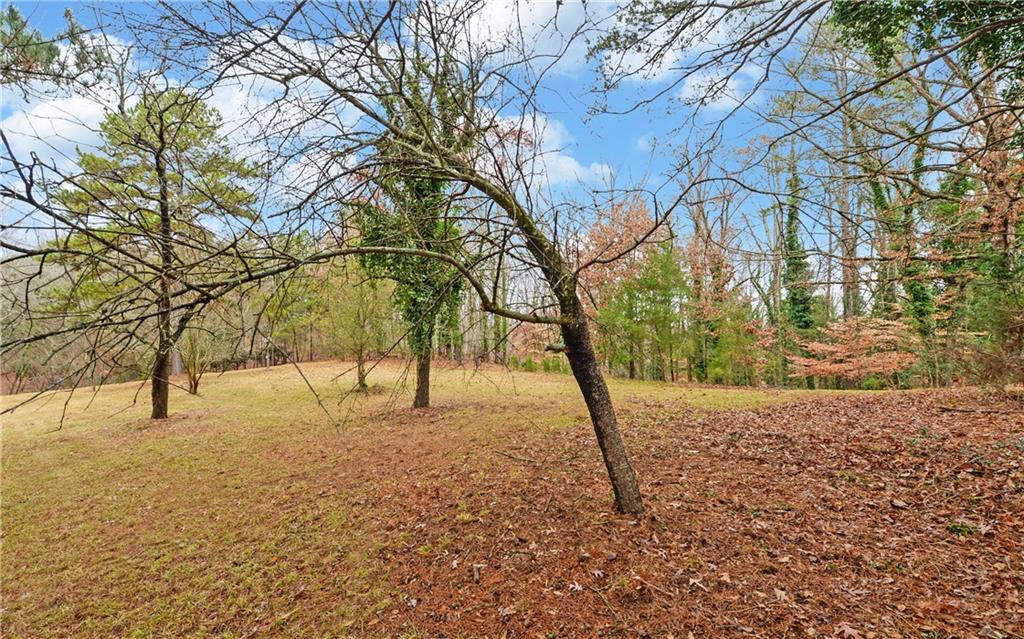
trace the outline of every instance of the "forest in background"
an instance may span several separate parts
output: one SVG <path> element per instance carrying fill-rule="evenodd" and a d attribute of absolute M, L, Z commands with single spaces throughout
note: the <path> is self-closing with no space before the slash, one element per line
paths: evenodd
<path fill-rule="evenodd" d="M 772 134 L 762 133 L 734 152 L 758 164 L 739 180 L 709 179 L 721 166 L 701 151 L 688 158 L 684 193 L 672 218 L 653 216 L 643 195 L 614 194 L 562 240 L 577 267 L 602 366 L 611 374 L 633 378 L 738 385 L 873 389 L 1020 382 L 1024 364 L 1024 252 L 1020 110 L 1005 108 L 1008 86 L 994 74 L 979 80 L 960 58 L 945 56 L 945 73 L 910 73 L 876 90 L 842 101 L 855 88 L 870 85 L 884 69 L 870 50 L 856 50 L 826 21 L 801 42 L 799 53 L 780 67 L 791 88 L 773 95 L 758 128 L 792 132 L 762 158 L 753 148 Z M 354 359 L 361 371 L 375 358 L 423 352 L 414 327 L 428 317 L 427 347 L 457 363 L 495 362 L 516 367 L 570 372 L 555 331 L 483 312 L 471 288 L 407 277 L 427 261 L 345 257 L 301 271 L 289 271 L 260 282 L 255 290 L 218 299 L 192 320 L 174 343 L 173 372 L 187 374 L 194 392 L 204 371 L 335 358 Z M 58 336 L 37 341 L 4 358 L 6 393 L 84 383 L 144 379 L 151 369 L 152 345 L 143 341 L 99 359 L 89 343 L 67 350 Z M 71 303 L 79 314 L 106 301 L 112 293 L 100 273 L 84 271 L 69 285 L 34 288 L 22 313 L 16 312 L 19 280 L 8 267 L 6 334 L 20 336 L 66 318 Z M 181 151 L 210 151 L 201 170 L 215 172 L 224 188 L 237 188 L 235 207 L 252 207 L 256 196 L 230 181 L 256 178 L 256 167 L 230 158 L 215 108 L 202 105 L 197 139 L 183 143 Z M 497 301 L 539 308 L 550 301 L 533 273 L 511 275 L 498 257 L 473 263 Z M 311 255 L 339 234 L 359 237 L 364 228 L 341 219 L 326 232 L 303 231 L 279 240 Z M 83 168 L 134 159 L 117 156 L 117 126 L 132 126 L 124 115 L 107 119 L 110 158 L 84 152 L 77 160 Z M 890 54 L 909 67 L 919 55 L 909 34 Z M 70 257 L 39 268 L 83 268 Z M 376 229 L 383 234 L 394 220 L 382 219 Z M 20 24 L 12 6 L 7 29 Z M 773 204 L 751 195 L 772 193 Z M 74 375 L 87 362 L 89 374 Z"/>
<path fill-rule="evenodd" d="M 765 7 L 637 6 L 583 19 L 550 53 L 530 52 L 563 26 L 558 10 L 532 37 L 513 28 L 476 43 L 471 33 L 490 15 L 486 3 L 458 8 L 398 3 L 382 14 L 352 6 L 334 6 L 332 18 L 311 31 L 295 28 L 295 13 L 260 13 L 229 6 L 218 29 L 169 4 L 160 15 L 98 10 L 87 29 L 69 12 L 62 32 L 45 36 L 12 4 L 3 15 L 3 78 L 7 96 L 106 100 L 95 143 L 58 162 L 19 152 L 18 131 L 4 132 L 4 391 L 10 393 L 152 378 L 155 414 L 166 414 L 166 377 L 184 373 L 194 393 L 204 372 L 330 358 L 354 359 L 361 390 L 374 360 L 394 355 L 416 360 L 416 406 L 428 405 L 430 361 L 440 355 L 458 364 L 492 362 L 519 368 L 729 385 L 864 389 L 1016 384 L 1024 380 L 1024 214 L 1018 18 L 1010 5 L 836 2 L 793 13 Z M 635 75 L 673 74 L 683 91 L 665 105 L 642 95 L 629 108 L 662 109 L 680 122 L 656 147 L 670 161 L 665 175 L 622 186 L 609 174 L 603 186 L 554 191 L 544 181 L 551 170 L 551 127 L 531 96 L 547 88 L 549 70 L 582 45 L 598 73 L 587 118 L 618 118 L 608 102 Z M 215 98 L 228 78 L 250 109 L 226 122 Z M 280 43 L 254 47 L 244 28 L 261 32 L 268 20 L 290 35 Z M 721 37 L 730 30 L 747 29 L 744 41 Z"/>

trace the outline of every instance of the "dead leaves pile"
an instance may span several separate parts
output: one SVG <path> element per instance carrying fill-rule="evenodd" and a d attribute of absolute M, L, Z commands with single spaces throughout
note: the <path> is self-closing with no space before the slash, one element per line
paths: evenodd
<path fill-rule="evenodd" d="M 1019 637 L 1024 629 L 1024 420 L 1019 401 L 976 393 L 944 391 L 817 398 L 755 410 L 696 413 L 680 403 L 631 402 L 619 412 L 646 499 L 647 513 L 638 520 L 613 514 L 607 481 L 588 424 L 542 435 L 509 420 L 501 451 L 448 436 L 436 421 L 427 436 L 409 427 L 400 448 L 383 449 L 374 480 L 376 504 L 368 515 L 383 538 L 383 555 L 400 600 L 380 615 L 378 628 L 390 633 L 415 632 L 424 637 L 460 636 L 515 637 L 576 636 L 705 637 Z"/>

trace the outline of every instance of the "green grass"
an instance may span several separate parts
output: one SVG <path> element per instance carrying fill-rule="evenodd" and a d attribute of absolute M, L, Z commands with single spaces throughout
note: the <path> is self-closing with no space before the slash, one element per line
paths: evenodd
<path fill-rule="evenodd" d="M 147 389 L 131 384 L 53 394 L 4 417 L 2 429 L 4 636 L 8 637 L 305 636 L 373 634 L 373 617 L 398 597 L 374 536 L 374 509 L 364 508 L 365 486 L 355 479 L 351 467 L 376 460 L 376 434 L 387 430 L 398 443 L 403 428 L 445 428 L 445 434 L 485 447 L 503 441 L 512 423 L 538 433 L 586 425 L 587 412 L 569 374 L 509 372 L 493 367 L 477 371 L 435 370 L 431 412 L 408 411 L 407 369 L 393 364 L 381 365 L 370 375 L 379 392 L 355 395 L 339 405 L 337 397 L 353 383 L 349 376 L 333 379 L 349 366 L 327 361 L 302 366 L 307 377 L 320 394 L 330 419 L 292 366 L 206 376 L 198 397 L 173 389 L 169 421 L 148 421 Z M 701 409 L 752 408 L 800 397 L 804 393 L 681 387 L 669 384 L 612 381 L 613 396 L 622 412 L 641 401 Z M 462 516 L 468 523 L 489 513 L 466 512 Z M 445 542 L 440 540 L 425 553 L 437 552 Z M 4 407 L 24 397 L 5 397 Z"/>
<path fill-rule="evenodd" d="M 946 527 L 948 531 L 959 537 L 967 537 L 973 535 L 977 532 L 977 528 L 971 524 L 963 521 L 955 520 L 950 520 Z"/>

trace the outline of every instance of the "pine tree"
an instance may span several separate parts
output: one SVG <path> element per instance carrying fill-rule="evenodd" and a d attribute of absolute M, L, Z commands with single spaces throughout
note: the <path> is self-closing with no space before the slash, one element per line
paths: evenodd
<path fill-rule="evenodd" d="M 190 288 L 188 281 L 216 269 L 217 241 L 209 226 L 215 218 L 221 225 L 233 218 L 250 219 L 254 197 L 243 184 L 255 174 L 250 166 L 233 158 L 219 131 L 221 120 L 219 113 L 185 90 L 175 89 L 145 93 L 136 105 L 122 112 L 111 112 L 100 126 L 103 142 L 98 153 L 79 152 L 78 163 L 84 173 L 57 197 L 85 231 L 73 231 L 59 241 L 71 250 L 61 256 L 65 266 L 76 273 L 77 285 L 66 291 L 55 291 L 54 300 L 70 316 L 101 317 L 109 304 L 136 298 L 137 312 L 142 318 L 151 307 L 156 331 L 152 368 L 152 418 L 167 418 L 171 351 L 188 324 L 189 313 L 176 313 L 174 306 Z"/>

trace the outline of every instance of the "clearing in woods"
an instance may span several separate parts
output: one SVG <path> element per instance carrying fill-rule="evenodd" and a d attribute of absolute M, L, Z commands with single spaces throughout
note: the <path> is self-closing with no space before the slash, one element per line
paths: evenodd
<path fill-rule="evenodd" d="M 75 394 L 62 430 L 55 430 L 67 393 L 19 410 L 3 422 L 3 625 L 5 637 L 418 637 L 673 636 L 1014 637 L 1024 631 L 1024 418 L 1020 401 L 964 391 L 847 394 L 688 388 L 665 384 L 611 381 L 623 429 L 641 481 L 648 511 L 639 519 L 614 515 L 608 484 L 579 393 L 568 375 L 508 372 L 498 368 L 437 370 L 434 409 L 409 411 L 406 396 L 392 394 L 405 369 L 387 363 L 370 376 L 378 389 L 339 409 L 334 377 L 348 366 L 328 361 L 302 367 L 330 410 L 346 420 L 333 428 L 293 367 L 206 376 L 198 398 L 177 390 L 169 422 L 149 422 L 145 401 L 130 407 L 137 383 Z"/>

